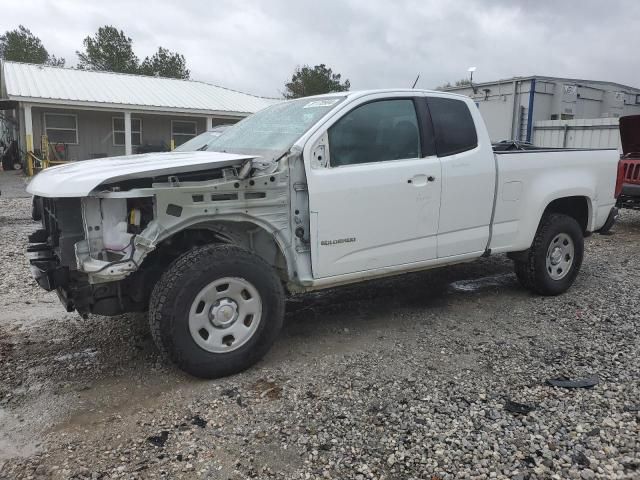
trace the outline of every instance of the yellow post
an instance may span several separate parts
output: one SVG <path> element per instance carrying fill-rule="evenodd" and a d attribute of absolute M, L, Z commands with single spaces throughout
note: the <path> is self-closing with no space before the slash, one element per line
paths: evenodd
<path fill-rule="evenodd" d="M 170 144 L 170 149 L 172 152 L 175 148 L 175 141 L 172 137 Z"/>
<path fill-rule="evenodd" d="M 49 160 L 50 158 L 49 153 L 49 149 L 48 136 L 46 135 L 41 135 L 41 146 L 42 164 L 42 168 L 48 168 L 50 165 Z"/>

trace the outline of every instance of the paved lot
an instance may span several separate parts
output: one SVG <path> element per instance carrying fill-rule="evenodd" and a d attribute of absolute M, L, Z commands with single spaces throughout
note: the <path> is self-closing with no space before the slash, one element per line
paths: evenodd
<path fill-rule="evenodd" d="M 520 289 L 505 257 L 290 299 L 283 333 L 270 354 L 254 368 L 231 378 L 199 382 L 160 362 L 142 316 L 80 318 L 63 310 L 54 294 L 39 290 L 31 281 L 24 255 L 26 235 L 36 226 L 29 220 L 29 199 L 5 196 L 7 182 L 19 194 L 20 179 L 0 173 L 0 265 L 0 478 L 334 478 L 338 479 L 579 478 L 640 478 L 640 214 L 624 211 L 614 235 L 589 237 L 583 270 L 571 292 L 556 298 L 540 298 Z M 556 377 L 584 378 L 593 375 L 600 377 L 595 388 L 569 390 L 545 385 L 545 380 Z M 513 413 L 504 407 L 512 401 L 535 408 L 528 414 Z"/>

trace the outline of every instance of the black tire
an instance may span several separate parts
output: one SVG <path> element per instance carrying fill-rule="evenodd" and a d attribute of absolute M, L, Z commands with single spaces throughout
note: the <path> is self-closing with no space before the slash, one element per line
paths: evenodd
<path fill-rule="evenodd" d="M 539 226 L 532 245 L 524 259 L 514 262 L 515 273 L 522 286 L 539 294 L 549 296 L 559 295 L 570 288 L 579 272 L 583 260 L 584 250 L 584 237 L 582 229 L 575 219 L 563 214 L 550 214 L 544 216 Z M 547 268 L 546 259 L 551 243 L 559 234 L 567 234 L 573 242 L 574 252 L 571 265 L 563 278 L 557 280 L 552 277 Z"/>
<path fill-rule="evenodd" d="M 234 374 L 246 369 L 262 358 L 273 344 L 282 326 L 284 315 L 284 293 L 281 281 L 272 267 L 261 258 L 242 248 L 232 245 L 210 245 L 194 248 L 176 259 L 156 284 L 151 295 L 149 310 L 149 321 L 153 339 L 164 358 L 172 362 L 186 372 L 197 377 L 210 379 Z M 262 304 L 261 319 L 253 335 L 240 347 L 235 350 L 223 353 L 213 353 L 202 348 L 196 343 L 189 330 L 189 311 L 199 292 L 213 281 L 226 277 L 236 277 L 248 282 L 258 291 Z"/>
<path fill-rule="evenodd" d="M 41 207 L 41 203 L 35 195 L 32 199 L 32 206 L 31 215 L 33 220 L 36 221 L 40 221 L 42 218 Z"/>

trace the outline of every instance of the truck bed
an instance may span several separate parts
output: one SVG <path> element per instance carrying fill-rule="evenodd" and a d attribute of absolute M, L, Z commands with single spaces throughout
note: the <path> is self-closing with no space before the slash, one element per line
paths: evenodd
<path fill-rule="evenodd" d="M 615 202 L 614 194 L 616 178 L 614 173 L 620 156 L 617 149 L 539 149 L 527 150 L 494 152 L 497 169 L 497 178 L 493 227 L 490 247 L 493 252 L 518 251 L 528 248 L 538 226 L 538 222 L 545 208 L 557 198 L 575 197 L 586 204 L 586 223 L 583 228 L 587 231 L 595 231 L 603 226 Z"/>

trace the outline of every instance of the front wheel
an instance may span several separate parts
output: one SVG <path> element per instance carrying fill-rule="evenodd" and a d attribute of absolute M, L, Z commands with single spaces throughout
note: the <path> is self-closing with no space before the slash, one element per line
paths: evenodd
<path fill-rule="evenodd" d="M 543 295 L 559 295 L 570 288 L 579 272 L 583 260 L 584 250 L 584 239 L 582 230 L 576 220 L 564 214 L 550 214 L 543 218 L 537 232 L 532 245 L 524 259 L 515 262 L 515 272 L 520 282 L 524 287 Z"/>
<path fill-rule="evenodd" d="M 270 348 L 282 326 L 284 314 L 284 294 L 280 280 L 271 266 L 261 258 L 244 249 L 230 245 L 210 245 L 192 249 L 174 261 L 155 286 L 150 299 L 149 320 L 153 338 L 163 356 L 188 373 L 201 378 L 216 378 L 240 372 L 257 362 Z"/>

